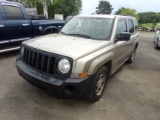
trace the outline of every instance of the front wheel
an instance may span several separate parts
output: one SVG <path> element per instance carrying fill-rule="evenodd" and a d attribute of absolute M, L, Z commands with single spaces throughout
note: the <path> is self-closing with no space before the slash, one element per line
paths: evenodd
<path fill-rule="evenodd" d="M 86 99 L 90 101 L 94 102 L 98 101 L 101 97 L 105 88 L 107 82 L 109 77 L 107 76 L 109 76 L 107 67 L 104 66 L 100 69 L 99 69 L 97 73 L 93 83 L 91 87 L 91 88 L 86 95 Z"/>

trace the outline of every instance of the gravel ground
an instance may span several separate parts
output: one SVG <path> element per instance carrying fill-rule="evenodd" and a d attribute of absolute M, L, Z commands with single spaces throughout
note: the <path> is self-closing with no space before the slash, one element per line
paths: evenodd
<path fill-rule="evenodd" d="M 139 46 L 134 63 L 130 65 L 126 64 L 112 76 L 104 92 L 104 94 L 101 100 L 95 103 L 91 103 L 85 100 L 81 100 L 71 99 L 72 100 L 57 99 L 48 95 L 40 89 L 30 84 L 21 78 L 18 74 L 15 67 L 15 59 L 19 52 L 13 52 L 1 54 L 0 61 L 0 120 L 160 120 L 160 50 L 154 50 L 153 38 L 154 34 L 152 33 L 140 33 L 140 42 Z"/>

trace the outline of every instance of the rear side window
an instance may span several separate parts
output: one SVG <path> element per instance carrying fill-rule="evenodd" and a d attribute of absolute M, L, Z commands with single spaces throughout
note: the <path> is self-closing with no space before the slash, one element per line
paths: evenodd
<path fill-rule="evenodd" d="M 136 19 L 134 20 L 135 26 L 135 31 L 138 31 L 138 23 Z"/>
<path fill-rule="evenodd" d="M 127 27 L 126 20 L 119 20 L 117 30 L 117 35 L 123 32 L 127 32 Z"/>
<path fill-rule="evenodd" d="M 15 6 L 3 5 L 3 9 L 4 9 L 7 20 L 23 20 L 24 18 L 23 14 L 20 8 Z"/>
<path fill-rule="evenodd" d="M 129 30 L 130 33 L 134 33 L 134 25 L 133 20 L 128 20 L 128 24 Z"/>

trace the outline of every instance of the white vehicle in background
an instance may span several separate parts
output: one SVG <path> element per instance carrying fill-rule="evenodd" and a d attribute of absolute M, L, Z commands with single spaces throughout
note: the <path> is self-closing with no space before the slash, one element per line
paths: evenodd
<path fill-rule="evenodd" d="M 157 29 L 156 33 L 154 38 L 155 48 L 158 49 L 160 48 L 160 29 Z"/>

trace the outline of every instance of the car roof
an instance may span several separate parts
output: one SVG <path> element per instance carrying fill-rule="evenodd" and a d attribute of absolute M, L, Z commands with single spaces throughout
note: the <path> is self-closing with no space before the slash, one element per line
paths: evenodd
<path fill-rule="evenodd" d="M 129 18 L 136 19 L 134 17 L 127 15 L 108 15 L 98 14 L 95 14 L 91 15 L 79 15 L 74 17 L 84 17 L 97 18 L 112 18 L 110 19 L 119 18 Z"/>

